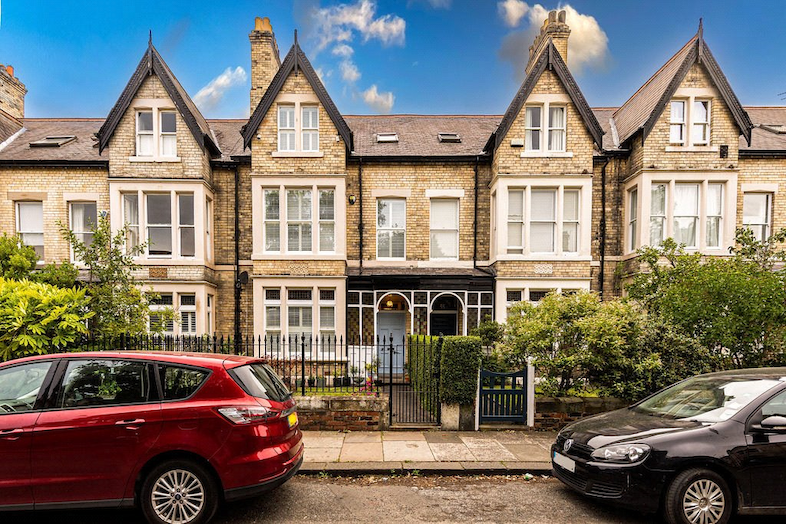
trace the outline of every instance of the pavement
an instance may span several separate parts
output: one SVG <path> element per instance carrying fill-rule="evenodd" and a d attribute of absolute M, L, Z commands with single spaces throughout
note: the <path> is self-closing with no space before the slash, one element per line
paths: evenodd
<path fill-rule="evenodd" d="M 353 476 L 371 474 L 410 473 L 427 474 L 547 474 L 551 473 L 550 448 L 556 437 L 555 433 L 515 430 L 469 432 L 417 431 L 354 432 L 304 431 L 305 456 L 301 472 Z"/>

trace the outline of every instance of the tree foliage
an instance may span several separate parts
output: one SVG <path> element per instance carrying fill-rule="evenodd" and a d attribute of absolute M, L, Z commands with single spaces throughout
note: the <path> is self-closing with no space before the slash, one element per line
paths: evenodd
<path fill-rule="evenodd" d="M 127 227 L 122 228 L 113 234 L 109 219 L 106 215 L 101 215 L 93 230 L 92 241 L 86 245 L 70 230 L 61 223 L 61 231 L 70 244 L 75 257 L 85 269 L 87 276 L 85 284 L 90 302 L 90 308 L 95 313 L 90 322 L 91 335 L 112 340 L 124 335 L 134 336 L 148 332 L 148 317 L 151 303 L 158 295 L 143 290 L 133 276 L 133 272 L 141 268 L 133 259 L 144 250 L 145 244 L 130 247 L 126 246 Z M 162 332 L 166 323 L 174 320 L 174 314 L 170 307 L 159 311 L 158 322 L 150 327 L 151 332 Z"/>
<path fill-rule="evenodd" d="M 627 289 L 629 296 L 642 302 L 651 314 L 659 317 L 710 350 L 715 358 L 725 361 L 725 367 L 754 367 L 783 361 L 783 349 L 786 344 L 786 271 L 776 268 L 786 257 L 778 245 L 786 239 L 785 230 L 764 241 L 757 241 L 749 230 L 740 228 L 737 232 L 736 245 L 729 258 L 703 258 L 700 254 L 686 253 L 683 247 L 668 239 L 659 248 L 647 247 L 639 251 L 640 259 L 647 267 L 647 271 L 636 275 Z"/>
<path fill-rule="evenodd" d="M 86 295 L 86 291 L 74 288 L 61 288 L 48 284 L 24 280 L 15 281 L 0 277 L 0 361 L 63 350 L 75 343 L 81 335 L 87 333 L 86 322 L 95 314 L 88 309 L 89 300 Z"/>

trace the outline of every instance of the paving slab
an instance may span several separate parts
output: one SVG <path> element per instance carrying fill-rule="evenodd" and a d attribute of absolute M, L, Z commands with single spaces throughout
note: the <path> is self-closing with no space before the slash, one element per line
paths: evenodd
<path fill-rule="evenodd" d="M 308 448 L 314 447 L 321 448 L 341 448 L 344 442 L 344 436 L 318 437 L 313 437 L 304 435 L 303 441 L 305 446 Z"/>
<path fill-rule="evenodd" d="M 363 462 L 376 461 L 380 462 L 384 461 L 382 442 L 361 442 L 359 443 L 345 442 L 341 450 L 339 458 L 340 462 Z"/>
<path fill-rule="evenodd" d="M 388 432 L 382 432 L 382 441 L 426 441 L 426 437 L 424 433 L 419 431 L 392 431 Z"/>
<path fill-rule="evenodd" d="M 499 442 L 485 438 L 462 436 L 461 439 L 470 451 L 477 461 L 487 461 L 516 460 L 515 455 L 503 447 Z"/>
<path fill-rule="evenodd" d="M 428 443 L 424 441 L 383 441 L 383 453 L 385 461 L 418 461 L 422 462 L 435 461 L 435 458 L 430 448 Z"/>
<path fill-rule="evenodd" d="M 381 443 L 382 439 L 382 432 L 353 432 L 351 433 L 347 433 L 344 438 L 344 443 Z"/>
<path fill-rule="evenodd" d="M 306 445 L 304 453 L 304 462 L 331 462 L 338 461 L 341 453 L 341 448 L 323 448 Z"/>
<path fill-rule="evenodd" d="M 299 473 L 314 473 L 319 472 L 325 470 L 327 463 L 323 462 L 304 462 L 299 470 Z"/>
<path fill-rule="evenodd" d="M 506 443 L 502 445 L 515 456 L 518 461 L 548 461 L 550 453 L 549 450 L 540 445 L 535 443 L 515 444 Z"/>
<path fill-rule="evenodd" d="M 462 441 L 458 443 L 428 443 L 434 457 L 437 461 L 448 462 L 468 461 L 475 460 L 475 457 Z"/>
<path fill-rule="evenodd" d="M 326 463 L 323 471 L 347 474 L 359 473 L 370 474 L 374 473 L 379 474 L 389 474 L 400 473 L 402 470 L 402 463 L 397 461 L 390 462 L 380 461 L 367 461 L 365 462 L 358 462 L 346 463 L 342 462 L 336 463 Z"/>
<path fill-rule="evenodd" d="M 424 436 L 427 442 L 432 443 L 444 443 L 463 444 L 463 443 L 458 433 L 454 432 L 425 432 Z"/>

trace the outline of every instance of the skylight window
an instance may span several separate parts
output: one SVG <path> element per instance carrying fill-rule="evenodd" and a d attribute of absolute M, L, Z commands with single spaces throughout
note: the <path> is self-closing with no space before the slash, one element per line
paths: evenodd
<path fill-rule="evenodd" d="M 60 147 L 67 144 L 76 139 L 76 136 L 72 135 L 66 135 L 62 136 L 48 136 L 42 139 L 29 143 L 29 147 Z"/>
<path fill-rule="evenodd" d="M 398 143 L 399 141 L 398 134 L 393 132 L 387 132 L 383 133 L 376 133 L 376 139 L 377 143 Z"/>
<path fill-rule="evenodd" d="M 457 133 L 448 133 L 444 132 L 442 133 L 438 133 L 438 138 L 439 142 L 446 143 L 461 143 L 461 136 Z"/>

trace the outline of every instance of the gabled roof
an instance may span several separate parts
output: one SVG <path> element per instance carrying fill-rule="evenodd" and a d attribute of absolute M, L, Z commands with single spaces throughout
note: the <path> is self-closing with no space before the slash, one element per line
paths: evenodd
<path fill-rule="evenodd" d="M 743 136 L 750 145 L 752 122 L 735 94 L 704 40 L 701 22 L 697 34 L 673 56 L 627 101 L 614 113 L 613 118 L 619 137 L 619 144 L 623 144 L 641 129 L 645 139 L 651 131 L 661 114 L 692 66 L 697 63 L 703 64 L 730 111 Z"/>
<path fill-rule="evenodd" d="M 19 131 L 22 127 L 22 123 L 17 119 L 0 109 L 0 144 L 1 144 Z"/>
<path fill-rule="evenodd" d="M 148 76 L 156 74 L 197 142 L 202 150 L 207 149 L 213 155 L 219 155 L 220 151 L 212 136 L 207 122 L 187 93 L 157 51 L 150 40 L 147 48 L 134 73 L 98 133 L 99 143 L 99 154 L 108 144 L 117 127 L 139 89 Z"/>
<path fill-rule="evenodd" d="M 544 48 L 537 61 L 528 74 L 506 112 L 497 130 L 488 142 L 494 141 L 493 145 L 495 150 L 500 146 L 511 126 L 521 110 L 543 72 L 548 68 L 554 71 L 563 84 L 572 101 L 586 125 L 596 144 L 602 145 L 603 130 L 560 54 L 550 39 L 548 43 Z"/>
<path fill-rule="evenodd" d="M 245 126 L 241 130 L 244 148 L 248 148 L 259 126 L 291 73 L 302 73 L 309 83 L 344 141 L 348 151 L 352 151 L 352 132 L 344 120 L 312 66 L 303 52 L 300 48 L 295 34 L 295 41 L 267 90 Z"/>

